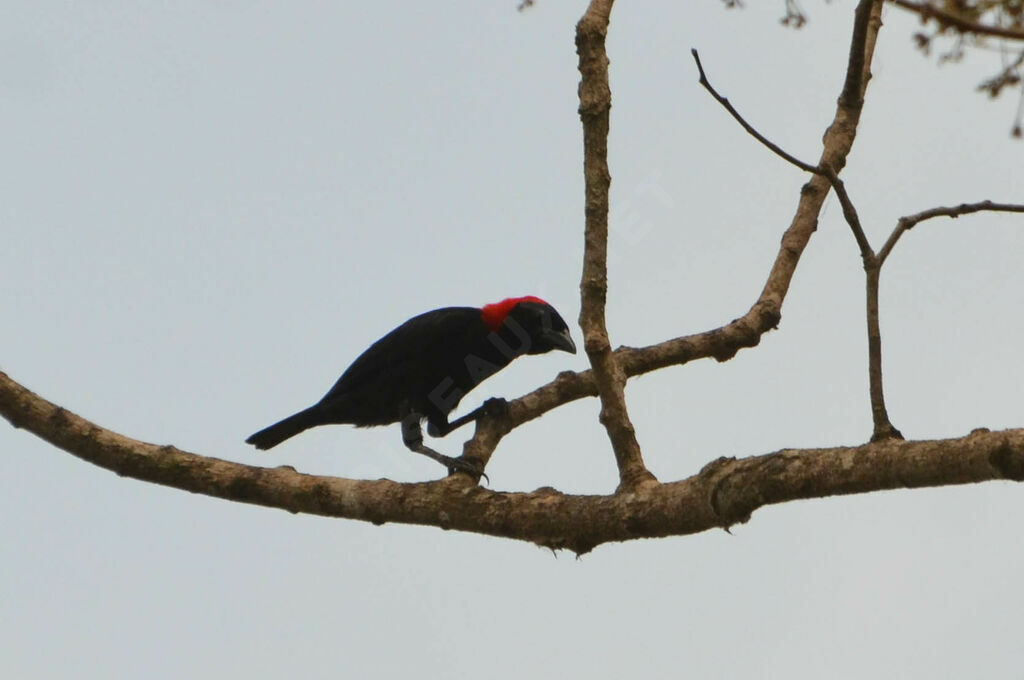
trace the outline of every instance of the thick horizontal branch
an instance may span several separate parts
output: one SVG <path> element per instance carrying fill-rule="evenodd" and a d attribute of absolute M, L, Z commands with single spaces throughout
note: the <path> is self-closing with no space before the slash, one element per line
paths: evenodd
<path fill-rule="evenodd" d="M 782 451 L 743 459 L 719 458 L 691 478 L 667 484 L 650 483 L 633 492 L 602 496 L 565 494 L 546 488 L 527 493 L 495 492 L 474 485 L 461 474 L 436 482 L 405 484 L 386 480 L 364 481 L 302 474 L 289 467 L 265 468 L 240 464 L 134 440 L 105 429 L 43 399 L 0 373 L 0 413 L 11 423 L 84 460 L 124 476 L 224 499 L 278 508 L 289 511 L 381 523 L 393 522 L 434 526 L 527 541 L 555 549 L 569 549 L 581 555 L 606 542 L 689 534 L 746 522 L 757 508 L 793 500 L 891 489 L 963 484 L 998 479 L 1024 481 L 1024 430 L 978 431 L 959 439 L 909 442 L 893 440 L 860 446 Z"/>
<path fill-rule="evenodd" d="M 917 14 L 924 19 L 935 19 L 940 25 L 952 28 L 961 33 L 968 33 L 985 36 L 998 37 L 1017 40 L 1024 40 L 1024 30 L 1013 28 L 978 23 L 969 19 L 938 7 L 927 2 L 912 2 L 908 0 L 890 0 L 893 4 Z"/>

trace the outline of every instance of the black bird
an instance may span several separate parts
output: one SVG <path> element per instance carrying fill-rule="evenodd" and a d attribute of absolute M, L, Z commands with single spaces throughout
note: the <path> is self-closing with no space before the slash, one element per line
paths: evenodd
<path fill-rule="evenodd" d="M 403 442 L 412 451 L 426 455 L 451 469 L 480 474 L 474 466 L 434 451 L 423 443 L 421 420 L 426 419 L 431 436 L 443 436 L 482 415 L 491 401 L 449 424 L 448 415 L 468 392 L 521 355 L 545 353 L 554 350 L 577 352 L 566 323 L 554 308 L 535 296 L 507 299 L 480 307 L 449 307 L 430 311 L 411 318 L 374 343 L 354 361 L 322 399 L 314 405 L 250 436 L 245 442 L 265 451 L 312 427 L 327 424 L 351 424 L 361 428 L 401 422 Z"/>

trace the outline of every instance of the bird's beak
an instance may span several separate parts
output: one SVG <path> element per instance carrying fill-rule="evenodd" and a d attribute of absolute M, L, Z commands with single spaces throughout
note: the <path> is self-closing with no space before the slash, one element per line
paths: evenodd
<path fill-rule="evenodd" d="M 549 330 L 544 333 L 545 339 L 549 342 L 554 349 L 565 351 L 572 354 L 576 353 L 576 346 L 572 338 L 568 329 L 560 331 Z"/>

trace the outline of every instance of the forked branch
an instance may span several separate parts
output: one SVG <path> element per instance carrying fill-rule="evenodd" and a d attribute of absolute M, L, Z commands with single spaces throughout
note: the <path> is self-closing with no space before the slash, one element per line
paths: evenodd
<path fill-rule="evenodd" d="M 700 82 L 748 133 L 780 157 L 799 168 L 828 180 L 840 201 L 844 216 L 858 244 L 866 275 L 866 316 L 868 336 L 869 374 L 869 393 L 873 425 L 871 442 L 892 438 L 901 439 L 902 435 L 891 422 L 885 403 L 883 384 L 881 336 L 880 332 L 879 291 L 881 267 L 903 233 L 922 221 L 941 216 L 955 217 L 981 211 L 1024 212 L 1024 206 L 986 201 L 949 207 L 939 207 L 902 218 L 879 253 L 873 250 L 862 226 L 856 209 L 841 179 L 828 166 L 813 166 L 797 158 L 772 142 L 744 118 L 727 99 L 716 90 L 708 79 L 696 50 L 691 50 L 700 75 Z"/>
<path fill-rule="evenodd" d="M 825 179 L 839 199 L 844 217 L 858 245 L 866 275 L 866 312 L 869 358 L 869 395 L 873 425 L 872 441 L 902 437 L 901 433 L 892 425 L 885 405 L 881 366 L 881 345 L 878 303 L 878 291 L 880 262 L 869 242 L 856 209 L 839 174 L 845 163 L 845 156 L 829 160 L 823 155 L 817 166 L 800 160 L 777 145 L 755 129 L 709 82 L 696 50 L 691 50 L 700 75 L 700 82 L 749 134 L 786 161 L 814 175 L 811 181 Z M 848 64 L 847 76 L 839 101 L 839 112 L 859 115 L 864 99 L 864 89 L 870 77 L 871 49 L 874 45 L 880 21 L 880 3 L 872 0 L 862 0 L 855 12 L 853 37 Z M 841 119 L 839 113 L 829 132 L 833 131 Z"/>
<path fill-rule="evenodd" d="M 720 327 L 696 334 L 679 337 L 641 348 L 622 347 L 611 353 L 616 365 L 626 378 L 704 358 L 727 361 L 741 349 L 758 346 L 762 336 L 777 326 L 781 318 L 782 305 L 802 254 L 817 227 L 817 221 L 831 183 L 824 175 L 814 175 L 801 191 L 794 217 L 783 235 L 777 255 L 761 292 L 746 314 Z M 594 370 L 578 372 L 563 372 L 553 381 L 510 403 L 507 417 L 480 420 L 475 436 L 466 444 L 464 454 L 486 464 L 504 433 L 565 403 L 598 394 L 598 380 Z M 861 0 L 850 46 L 850 65 L 857 73 L 846 72 L 842 92 L 854 88 L 863 93 L 869 79 L 869 71 L 880 22 L 880 2 Z M 842 168 L 853 145 L 859 120 L 862 98 L 853 98 L 852 104 L 840 96 L 834 119 L 823 136 L 823 148 L 817 168 Z M 610 107 L 610 90 L 607 103 Z"/>
<path fill-rule="evenodd" d="M 898 488 L 970 483 L 994 479 L 1024 480 L 1024 430 L 977 432 L 960 439 L 925 442 L 884 441 L 853 448 L 788 450 L 742 459 L 717 459 L 691 478 L 671 483 L 644 483 L 643 461 L 629 452 L 635 442 L 622 401 L 624 419 L 605 418 L 626 492 L 600 496 L 569 495 L 547 488 L 528 493 L 500 493 L 476 486 L 464 475 L 420 484 L 354 480 L 301 474 L 289 467 L 270 469 L 239 464 L 135 440 L 105 429 L 39 397 L 0 372 L 0 416 L 73 455 L 121 475 L 215 497 L 301 512 L 369 521 L 420 524 L 518 539 L 583 553 L 604 542 L 687 534 L 746 521 L 757 508 L 790 500 Z M 586 148 L 587 210 L 587 250 L 581 287 L 581 322 L 593 370 L 561 373 L 554 381 L 510 403 L 507 413 L 482 417 L 463 453 L 485 464 L 506 432 L 566 402 L 601 393 L 603 410 L 621 398 L 622 383 L 629 377 L 702 358 L 729 359 L 741 348 L 757 346 L 762 335 L 779 323 L 782 305 L 801 255 L 815 230 L 824 199 L 845 163 L 855 137 L 879 23 L 877 0 L 861 0 L 857 9 L 848 69 L 834 119 L 825 135 L 816 173 L 802 189 L 796 210 L 760 295 L 745 315 L 719 328 L 641 348 L 610 349 L 605 324 L 608 174 L 606 150 L 610 99 L 604 41 L 612 0 L 594 0 L 577 31 L 582 75 L 580 98 Z"/>

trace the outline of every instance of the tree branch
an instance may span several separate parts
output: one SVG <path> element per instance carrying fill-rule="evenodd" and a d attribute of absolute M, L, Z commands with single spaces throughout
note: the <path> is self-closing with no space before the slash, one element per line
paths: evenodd
<path fill-rule="evenodd" d="M 860 0 L 855 17 L 855 25 L 851 40 L 851 55 L 862 54 L 858 59 L 851 58 L 851 64 L 859 68 L 847 71 L 843 87 L 843 94 L 854 88 L 861 94 L 857 97 L 839 96 L 835 117 L 823 136 L 823 150 L 816 167 L 830 170 L 837 175 L 843 168 L 856 136 L 876 38 L 881 25 L 880 16 L 880 2 L 876 0 Z M 781 311 L 781 306 L 801 255 L 817 227 L 817 219 L 831 184 L 826 177 L 815 175 L 804 185 L 794 218 L 782 238 L 781 248 L 756 306 L 762 304 Z"/>
<path fill-rule="evenodd" d="M 839 100 L 840 105 L 846 108 L 859 110 L 862 106 L 867 83 L 870 78 L 870 65 L 874 51 L 875 42 L 881 21 L 881 0 L 860 0 L 855 10 L 854 23 L 845 81 Z M 835 168 L 837 173 L 841 168 Z"/>
<path fill-rule="evenodd" d="M 579 90 L 579 114 L 583 125 L 586 204 L 585 246 L 581 282 L 581 308 L 579 320 L 583 332 L 585 349 L 594 373 L 601 403 L 600 420 L 608 433 L 619 471 L 621 489 L 630 489 L 655 479 L 645 467 L 624 397 L 625 375 L 619 367 L 612 352 L 606 326 L 608 214 L 610 177 L 607 161 L 607 145 L 611 99 L 605 41 L 613 0 L 593 0 L 577 26 L 576 41 L 581 79 Z"/>
<path fill-rule="evenodd" d="M 39 397 L 0 372 L 0 413 L 11 423 L 88 462 L 128 477 L 224 499 L 307 513 L 373 522 L 419 524 L 517 539 L 582 554 L 605 542 L 688 534 L 745 522 L 760 507 L 792 500 L 893 489 L 972 483 L 996 479 L 1024 481 L 1024 430 L 978 431 L 959 439 L 912 442 L 886 440 L 860 446 L 781 451 L 742 459 L 719 458 L 688 479 L 660 485 L 645 469 L 625 406 L 623 387 L 627 377 L 708 356 L 725 362 L 742 347 L 752 347 L 781 319 L 781 306 L 802 253 L 813 233 L 829 185 L 835 188 L 863 255 L 871 250 L 839 175 L 854 141 L 878 28 L 879 0 L 862 0 L 858 5 L 848 73 L 833 122 L 826 133 L 819 165 L 802 168 L 817 173 L 802 189 L 798 206 L 760 296 L 744 316 L 716 329 L 638 349 L 625 347 L 611 352 L 605 321 L 608 191 L 607 143 L 610 97 L 604 42 L 612 0 L 594 0 L 576 30 L 581 72 L 580 113 L 584 128 L 586 196 L 586 248 L 581 286 L 581 323 L 592 371 L 561 373 L 554 381 L 510 403 L 506 415 L 489 415 L 479 420 L 463 454 L 486 464 L 501 438 L 511 429 L 573 399 L 600 394 L 603 421 L 615 451 L 621 479 L 620 491 L 612 495 L 570 495 L 546 488 L 527 493 L 508 493 L 479 488 L 462 474 L 428 483 L 402 484 L 388 480 L 364 481 L 302 474 L 287 466 L 268 468 L 245 465 L 131 439 L 101 427 Z M 903 218 L 873 265 L 876 273 L 902 233 L 925 219 L 986 210 L 1024 211 L 1024 207 L 988 202 L 936 209 Z M 801 163 L 757 134 L 723 98 L 721 102 L 754 136 L 790 162 Z M 694 51 L 703 84 L 714 94 Z"/>
<path fill-rule="evenodd" d="M 1024 213 L 1024 204 L 996 203 L 990 200 L 985 200 L 974 203 L 963 203 L 956 206 L 932 208 L 909 216 L 901 217 L 878 255 L 879 263 L 884 263 L 903 233 L 910 230 L 920 222 L 937 217 L 945 217 L 956 218 L 963 215 L 984 211 Z"/>
<path fill-rule="evenodd" d="M 924 20 L 935 19 L 940 25 L 951 27 L 962 33 L 969 33 L 977 35 L 997 37 L 1018 40 L 1024 40 L 1024 30 L 977 23 L 968 19 L 925 2 L 918 3 L 907 0 L 890 0 L 892 4 L 920 15 Z"/>
<path fill-rule="evenodd" d="M 695 48 L 691 48 L 691 53 L 698 69 L 699 75 L 699 82 L 733 117 L 748 133 L 777 155 L 793 165 L 807 172 L 821 174 L 821 169 L 805 162 L 790 154 L 764 136 L 751 125 L 733 106 L 726 97 L 722 96 L 712 85 L 706 76 L 699 54 Z"/>
<path fill-rule="evenodd" d="M 836 171 L 824 163 L 813 166 L 786 152 L 757 131 L 709 82 L 696 50 L 691 50 L 700 74 L 700 82 L 748 133 L 779 156 L 797 167 L 828 179 L 840 202 L 844 216 L 858 244 L 866 275 L 866 315 L 868 336 L 869 392 L 873 424 L 872 441 L 903 437 L 891 421 L 884 400 L 879 311 L 880 270 L 886 258 L 903 232 L 913 227 L 917 222 L 939 216 L 953 217 L 982 210 L 1018 211 L 1019 207 L 1011 204 L 994 204 L 990 201 L 947 208 L 938 208 L 901 219 L 880 253 L 876 255 L 867 238 L 854 205 Z M 865 58 L 856 44 L 863 40 L 865 51 L 873 42 L 869 28 L 879 7 L 862 1 L 856 11 L 853 45 L 850 52 L 847 77 L 840 103 L 852 110 L 862 107 L 863 97 L 850 95 L 854 88 L 863 87 L 870 75 L 868 69 L 870 58 Z M 853 74 L 861 74 L 859 81 Z"/>
<path fill-rule="evenodd" d="M 863 264 L 866 270 L 872 267 L 876 259 L 875 254 L 867 238 L 860 221 L 858 213 L 846 190 L 844 181 L 829 170 L 825 172 L 840 202 L 844 218 L 851 230 L 857 243 L 862 259 Z"/>
<path fill-rule="evenodd" d="M 835 116 L 823 138 L 823 148 L 818 166 L 804 165 L 820 171 L 802 188 L 795 215 L 783 236 L 779 251 L 760 294 L 746 314 L 720 327 L 704 332 L 675 338 L 642 348 L 620 347 L 611 354 L 615 363 L 626 379 L 663 368 L 705 358 L 714 358 L 719 361 L 729 360 L 741 349 L 757 346 L 765 333 L 778 326 L 781 319 L 781 308 L 800 258 L 817 226 L 817 219 L 831 184 L 824 169 L 842 168 L 854 142 L 861 107 L 850 108 L 840 99 Z M 509 403 L 508 415 L 502 418 L 486 417 L 478 422 L 477 434 L 466 444 L 464 455 L 487 462 L 500 438 L 510 430 L 566 403 L 599 394 L 594 370 L 561 372 L 556 379 Z M 867 31 L 854 31 L 853 41 L 866 54 L 860 63 L 864 71 L 869 70 L 876 37 L 881 24 L 878 14 L 881 5 L 877 3 L 867 17 Z M 855 79 L 846 74 L 844 90 L 855 80 L 862 89 L 866 88 L 868 79 L 863 73 Z M 753 129 L 731 108 L 727 107 L 745 128 Z M 716 95 L 705 77 L 702 84 Z M 767 139 L 755 134 L 764 144 Z M 871 4 L 871 0 L 861 0 L 863 4 Z"/>
<path fill-rule="evenodd" d="M 902 234 L 922 221 L 941 216 L 956 218 L 962 215 L 983 211 L 1024 212 L 1024 205 L 1003 204 L 987 201 L 950 207 L 938 207 L 901 218 L 880 251 L 865 267 L 867 276 L 867 313 L 869 368 L 869 387 L 873 424 L 872 442 L 892 438 L 902 438 L 902 434 L 892 423 L 888 414 L 884 398 L 879 312 L 879 293 L 881 269 Z"/>
<path fill-rule="evenodd" d="M 903 439 L 903 435 L 892 423 L 886 407 L 884 395 L 882 363 L 882 348 L 880 328 L 879 292 L 881 263 L 877 258 L 873 258 L 872 264 L 866 267 L 866 313 L 868 357 L 869 396 L 873 427 L 870 441 L 874 442 L 890 439 Z"/>
<path fill-rule="evenodd" d="M 384 524 L 388 522 L 427 525 L 527 541 L 554 549 L 569 549 L 581 555 L 606 542 L 690 534 L 746 522 L 757 508 L 793 500 L 892 489 L 964 484 L 999 479 L 1024 481 L 1024 430 L 978 431 L 959 439 L 910 442 L 890 441 L 859 446 L 781 451 L 742 459 L 719 458 L 688 479 L 666 484 L 647 484 L 633 492 L 610 495 L 568 495 L 546 487 L 529 493 L 495 492 L 474 485 L 464 474 L 434 482 L 402 484 L 388 480 L 365 481 L 301 474 L 288 466 L 266 468 L 244 465 L 131 439 L 103 428 L 37 396 L 0 371 L 0 412 L 9 422 L 86 461 L 128 477 L 218 498 L 305 513 Z"/>
<path fill-rule="evenodd" d="M 869 394 L 873 423 L 872 442 L 890 438 L 902 438 L 901 433 L 892 425 L 885 406 L 881 366 L 881 345 L 878 300 L 881 262 L 872 248 L 860 221 L 858 213 L 838 173 L 845 163 L 845 156 L 837 159 L 836 166 L 826 162 L 824 155 L 816 167 L 806 163 L 789 154 L 763 136 L 738 113 L 732 105 L 713 88 L 707 79 L 697 53 L 692 51 L 700 73 L 700 82 L 751 135 L 778 155 L 798 167 L 828 181 L 840 201 L 844 217 L 858 245 L 866 275 L 866 310 L 869 356 Z M 880 23 L 881 4 L 875 0 L 862 0 L 855 12 L 855 18 L 846 78 L 839 102 L 839 110 L 858 115 L 863 105 L 865 88 L 870 76 L 870 62 Z M 830 132 L 835 128 L 841 119 L 838 112 Z"/>
<path fill-rule="evenodd" d="M 829 168 L 818 167 L 802 161 L 771 141 L 750 124 L 733 106 L 726 97 L 722 96 L 712 85 L 707 77 L 696 49 L 691 49 L 691 53 L 696 63 L 699 73 L 699 82 L 733 117 L 749 134 L 774 153 L 788 162 L 804 171 L 822 176 L 829 180 L 840 201 L 845 219 L 850 227 L 860 250 L 866 269 L 875 256 L 861 225 L 858 214 L 841 179 Z"/>

